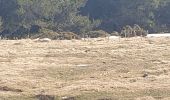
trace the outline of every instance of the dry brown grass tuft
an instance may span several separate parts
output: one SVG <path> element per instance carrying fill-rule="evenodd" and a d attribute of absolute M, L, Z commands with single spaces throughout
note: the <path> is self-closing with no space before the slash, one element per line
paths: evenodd
<path fill-rule="evenodd" d="M 8 89 L 19 89 L 23 92 L 7 91 L 0 91 L 0 98 L 7 100 L 36 100 L 35 96 L 40 94 L 43 90 L 45 95 L 49 95 L 56 96 L 59 100 L 63 97 L 73 97 L 77 100 L 98 100 L 102 99 L 125 100 L 132 100 L 144 98 L 150 98 L 158 100 L 165 100 L 170 97 L 170 38 L 129 38 L 127 39 L 113 40 L 105 41 L 105 39 L 98 41 L 91 39 L 88 41 L 77 40 L 73 41 L 69 40 L 65 40 L 59 41 L 59 40 L 41 43 L 42 42 L 35 42 L 31 40 L 1 40 L 0 45 L 0 86 L 11 87 Z M 142 76 L 147 73 L 147 78 Z"/>

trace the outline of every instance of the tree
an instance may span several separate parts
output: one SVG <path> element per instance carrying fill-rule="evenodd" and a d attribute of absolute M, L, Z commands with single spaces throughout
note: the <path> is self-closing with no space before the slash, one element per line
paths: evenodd
<path fill-rule="evenodd" d="M 82 14 L 85 15 L 89 15 L 91 19 L 98 19 L 102 20 L 102 23 L 100 27 L 98 28 L 101 28 L 105 30 L 110 32 L 114 30 L 119 31 L 121 30 L 123 26 L 137 24 L 145 28 L 152 30 L 155 24 L 155 16 L 154 14 L 160 3 L 160 0 L 107 0 L 107 2 L 103 0 L 90 0 L 86 3 L 88 4 L 82 9 Z"/>
<path fill-rule="evenodd" d="M 19 20 L 20 20 L 18 15 L 17 14 L 17 10 L 19 6 L 20 5 L 18 5 L 16 0 L 0 0 L 0 13 L 1 11 L 0 15 L 1 17 L 3 22 L 3 26 L 4 30 L 14 31 L 17 27 L 19 23 L 18 24 Z"/>
<path fill-rule="evenodd" d="M 37 34 L 41 28 L 51 30 L 58 32 L 65 31 L 69 31 L 74 32 L 78 34 L 83 34 L 89 31 L 94 30 L 103 30 L 109 32 L 116 31 L 120 32 L 124 26 L 128 25 L 133 26 L 134 24 L 138 24 L 141 27 L 152 32 L 157 32 L 166 30 L 168 33 L 170 27 L 169 23 L 170 23 L 169 19 L 170 15 L 169 13 L 170 1 L 168 0 L 106 0 L 108 1 L 102 0 L 0 0 L 0 4 L 1 30 L 0 35 L 3 35 L 15 37 L 24 37 L 31 33 L 32 34 Z"/>
<path fill-rule="evenodd" d="M 92 29 L 97 25 L 99 24 L 99 21 L 90 21 L 88 17 L 80 15 L 78 9 L 86 4 L 86 0 L 9 0 L 0 0 L 0 4 L 1 4 L 0 10 L 1 12 L 5 11 L 5 12 L 0 14 L 2 17 L 4 24 L 4 34 L 9 33 L 10 33 L 10 35 L 18 36 L 18 34 L 22 36 L 26 36 L 24 34 L 28 35 L 31 32 L 36 32 L 37 34 L 37 29 L 40 28 L 45 28 L 60 32 L 61 31 L 70 31 L 78 33 L 82 33 Z"/>
<path fill-rule="evenodd" d="M 161 4 L 159 6 L 159 10 L 158 8 L 155 14 L 156 18 L 155 16 L 156 19 L 157 27 L 156 27 L 158 32 L 164 32 L 162 31 L 169 32 L 170 32 L 170 28 L 169 30 L 170 26 L 170 18 L 169 20 L 170 14 L 170 1 L 168 0 L 164 0 L 160 2 Z"/>

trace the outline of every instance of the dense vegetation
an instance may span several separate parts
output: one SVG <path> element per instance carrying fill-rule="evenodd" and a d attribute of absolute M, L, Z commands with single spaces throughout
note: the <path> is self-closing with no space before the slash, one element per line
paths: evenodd
<path fill-rule="evenodd" d="M 150 32 L 169 32 L 170 26 L 170 0 L 0 0 L 0 34 L 5 37 L 26 37 L 29 35 L 40 33 L 40 30 L 45 29 L 52 30 L 56 32 L 69 31 L 74 32 L 80 35 L 88 32 L 92 30 L 102 30 L 112 33 L 110 32 L 116 31 L 120 32 L 121 29 L 126 25 L 134 26 L 132 25 L 137 24 Z"/>

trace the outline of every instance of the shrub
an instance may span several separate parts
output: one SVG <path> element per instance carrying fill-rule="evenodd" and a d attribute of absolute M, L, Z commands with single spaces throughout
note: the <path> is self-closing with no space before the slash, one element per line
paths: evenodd
<path fill-rule="evenodd" d="M 106 32 L 102 30 L 99 30 L 95 31 L 91 31 L 87 33 L 88 37 L 92 38 L 105 37 L 109 36 L 110 35 Z"/>
<path fill-rule="evenodd" d="M 66 40 L 65 39 L 67 40 L 76 39 L 81 39 L 78 35 L 72 32 L 60 32 L 58 36 L 58 39 L 62 40 Z"/>
<path fill-rule="evenodd" d="M 76 34 L 72 32 L 55 32 L 51 30 L 47 29 L 41 29 L 39 33 L 32 36 L 32 38 L 41 38 L 39 39 L 44 38 L 48 38 L 54 40 L 67 40 L 76 39 L 80 39 L 80 37 Z"/>
<path fill-rule="evenodd" d="M 40 33 L 36 34 L 30 37 L 33 38 L 48 38 L 54 40 L 58 39 L 59 34 L 58 33 L 51 30 L 46 29 L 42 29 L 41 28 Z"/>

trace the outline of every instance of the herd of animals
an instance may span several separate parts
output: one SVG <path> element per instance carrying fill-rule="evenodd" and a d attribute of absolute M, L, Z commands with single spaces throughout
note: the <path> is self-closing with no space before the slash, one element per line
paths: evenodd
<path fill-rule="evenodd" d="M 135 23 L 134 27 L 128 26 L 130 25 L 125 26 L 121 32 L 120 36 L 123 37 L 130 37 L 141 36 L 145 37 L 143 36 L 147 36 L 148 32 L 148 31 L 145 30 L 138 25 L 136 24 Z"/>

